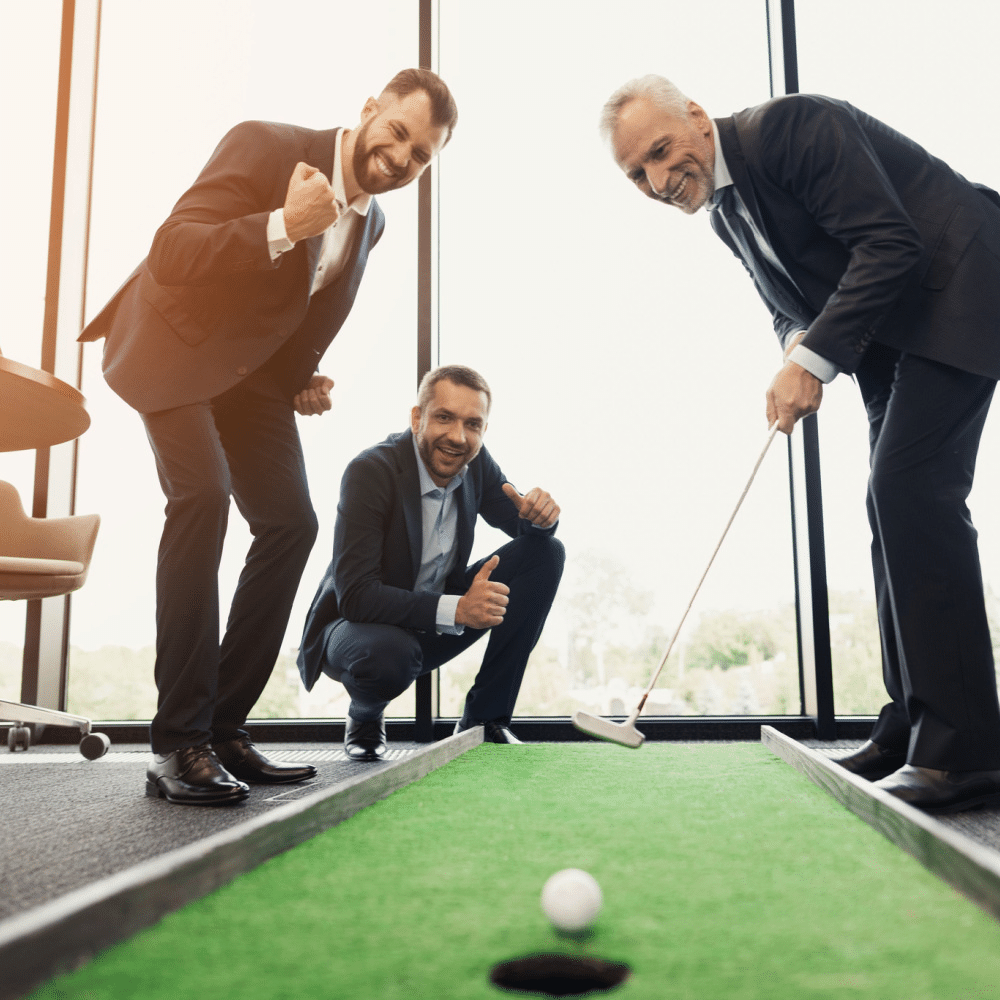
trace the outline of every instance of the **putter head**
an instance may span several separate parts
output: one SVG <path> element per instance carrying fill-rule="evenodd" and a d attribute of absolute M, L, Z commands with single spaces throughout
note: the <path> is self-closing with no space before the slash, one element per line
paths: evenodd
<path fill-rule="evenodd" d="M 644 742 L 645 736 L 635 728 L 632 718 L 621 724 L 615 723 L 608 719 L 595 716 L 579 710 L 573 714 L 572 723 L 576 729 L 589 735 L 633 749 L 639 748 Z"/>

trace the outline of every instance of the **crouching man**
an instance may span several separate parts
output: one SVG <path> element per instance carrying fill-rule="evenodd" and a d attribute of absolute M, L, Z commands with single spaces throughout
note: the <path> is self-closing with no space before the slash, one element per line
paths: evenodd
<path fill-rule="evenodd" d="M 332 559 L 308 614 L 297 665 L 309 690 L 322 672 L 344 685 L 351 697 L 345 733 L 345 752 L 354 760 L 379 760 L 386 751 L 384 708 L 417 678 L 455 657 L 488 632 L 490 640 L 455 732 L 483 724 L 487 742 L 520 743 L 508 728 L 527 661 L 540 635 L 561 578 L 565 549 L 553 535 L 561 510 L 548 492 L 535 488 L 522 496 L 507 480 L 482 443 L 492 402 L 489 386 L 476 371 L 451 364 L 429 372 L 422 381 L 409 428 L 362 452 L 348 465 L 342 480 Z M 478 515 L 513 539 L 488 557 L 468 566 Z"/>

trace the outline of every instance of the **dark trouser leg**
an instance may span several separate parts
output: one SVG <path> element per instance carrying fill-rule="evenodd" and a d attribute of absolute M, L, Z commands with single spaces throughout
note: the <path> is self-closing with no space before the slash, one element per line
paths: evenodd
<path fill-rule="evenodd" d="M 880 532 L 870 487 L 866 499 L 868 519 L 872 534 L 871 555 L 877 614 L 881 638 L 883 678 L 890 702 L 883 706 L 872 732 L 872 740 L 883 747 L 907 751 L 911 730 L 902 683 L 900 659 L 896 639 L 896 630 Z M 871 346 L 856 376 L 866 407 L 869 425 L 870 464 L 873 459 L 892 390 L 899 352 L 877 343 Z"/>
<path fill-rule="evenodd" d="M 281 649 L 294 597 L 317 532 L 317 520 L 310 501 L 304 462 L 294 412 L 282 393 L 266 375 L 257 372 L 235 391 L 213 399 L 214 418 L 229 465 L 234 500 L 254 536 L 234 595 L 220 652 L 218 688 L 212 724 L 213 741 L 220 742 L 235 738 L 264 689 Z"/>
<path fill-rule="evenodd" d="M 349 716 L 358 721 L 373 721 L 379 718 L 390 701 L 402 694 L 422 671 L 423 657 L 417 633 L 412 630 L 390 625 L 354 623 L 341 620 L 327 627 L 326 642 L 322 669 L 328 676 L 342 683 L 351 697 Z"/>
<path fill-rule="evenodd" d="M 490 637 L 480 670 L 466 700 L 466 710 L 472 720 L 510 720 L 529 654 L 537 642 L 561 577 L 564 558 L 563 544 L 550 536 L 524 535 L 499 549 L 500 563 L 490 578 L 508 585 L 511 591 L 503 624 L 490 630 L 465 629 L 461 635 L 422 633 L 389 625 L 340 622 L 328 626 L 323 666 L 324 673 L 343 684 L 352 698 L 350 716 L 359 721 L 372 721 L 419 676 L 447 662 L 489 632 Z M 467 569 L 466 579 L 469 584 L 486 559 Z"/>
<path fill-rule="evenodd" d="M 885 661 L 886 684 L 893 702 L 883 710 L 872 739 L 892 746 L 905 719 L 909 725 L 909 762 L 916 765 L 951 770 L 1000 769 L 1000 714 L 975 531 L 965 504 L 972 485 L 979 442 L 995 382 L 928 360 L 878 347 L 857 374 L 870 419 L 872 448 L 869 507 L 873 533 L 873 558 Z"/>
<path fill-rule="evenodd" d="M 480 669 L 466 698 L 464 717 L 473 722 L 494 720 L 509 724 L 513 712 L 528 659 L 540 636 L 560 582 L 565 558 L 564 548 L 559 540 L 550 535 L 524 534 L 495 551 L 501 560 L 489 579 L 506 584 L 510 589 L 509 600 L 502 624 L 488 630 L 489 638 Z M 424 655 L 423 673 L 452 658 L 483 635 L 485 631 L 467 628 L 462 636 L 428 635 L 420 637 Z M 469 585 L 488 556 L 467 569 L 465 582 Z"/>
<path fill-rule="evenodd" d="M 161 754 L 209 742 L 217 684 L 219 639 L 218 572 L 228 517 L 230 481 L 227 463 L 214 424 L 210 404 L 203 402 L 143 416 L 166 501 L 165 522 L 159 548 L 156 581 L 156 662 L 154 672 L 159 700 L 150 735 L 153 752 Z"/>

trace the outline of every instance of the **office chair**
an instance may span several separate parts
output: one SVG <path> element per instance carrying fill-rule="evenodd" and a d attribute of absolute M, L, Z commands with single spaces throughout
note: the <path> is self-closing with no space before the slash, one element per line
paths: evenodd
<path fill-rule="evenodd" d="M 30 600 L 67 594 L 80 588 L 86 579 L 100 521 L 99 515 L 81 515 L 69 517 L 36 519 L 25 514 L 17 490 L 9 483 L 0 480 L 0 600 Z M 91 720 L 64 712 L 0 699 L 0 719 L 15 723 L 8 729 L 8 749 L 13 751 L 30 748 L 31 734 L 28 724 L 77 727 L 82 735 L 80 750 L 84 757 L 93 760 L 103 756 L 111 744 L 106 734 L 91 733 Z"/>

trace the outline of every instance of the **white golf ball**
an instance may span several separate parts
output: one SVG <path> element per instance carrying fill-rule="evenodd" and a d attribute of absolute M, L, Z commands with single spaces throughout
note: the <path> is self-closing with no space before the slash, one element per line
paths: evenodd
<path fill-rule="evenodd" d="M 576 933 L 590 927 L 602 909 L 603 897 L 599 883 L 588 873 L 580 869 L 570 868 L 556 872 L 546 881 L 541 894 L 542 910 L 558 931 Z"/>

